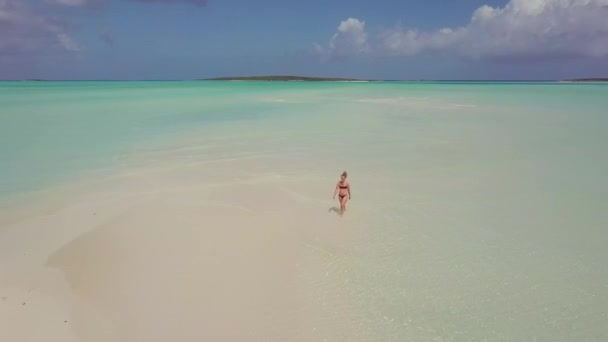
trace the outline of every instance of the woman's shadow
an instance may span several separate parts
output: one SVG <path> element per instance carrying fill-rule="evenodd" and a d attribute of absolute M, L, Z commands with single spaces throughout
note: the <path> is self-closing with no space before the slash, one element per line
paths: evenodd
<path fill-rule="evenodd" d="M 341 215 L 341 209 L 338 207 L 331 207 L 328 209 L 328 213 L 331 213 L 332 212 L 338 215 Z"/>

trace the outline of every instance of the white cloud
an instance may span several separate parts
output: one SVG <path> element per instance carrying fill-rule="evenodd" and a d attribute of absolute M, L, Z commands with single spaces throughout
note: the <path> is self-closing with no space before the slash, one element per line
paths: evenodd
<path fill-rule="evenodd" d="M 356 55 L 365 53 L 370 51 L 370 47 L 368 43 L 368 35 L 365 30 L 365 22 L 359 20 L 354 18 L 349 18 L 346 20 L 341 22 L 336 32 L 330 40 L 327 49 L 315 43 L 314 46 L 316 52 L 326 58 L 330 58 L 335 56 Z"/>
<path fill-rule="evenodd" d="M 23 1 L 15 0 L 0 0 L 0 56 L 4 59 L 12 56 L 17 58 L 21 55 L 35 53 L 39 51 L 43 51 L 54 46 L 60 46 L 63 50 L 74 51 L 78 51 L 79 47 L 69 36 L 63 23 L 43 14 L 30 10 Z"/>
<path fill-rule="evenodd" d="M 57 37 L 62 47 L 69 51 L 76 51 L 74 52 L 80 51 L 80 49 L 79 45 L 74 42 L 68 35 L 64 33 L 61 33 L 57 35 Z"/>
<path fill-rule="evenodd" d="M 487 5 L 484 5 L 476 10 L 473 14 L 471 21 L 475 23 L 476 22 L 482 22 L 490 20 L 494 18 L 500 14 L 501 10 L 499 9 L 493 8 Z"/>
<path fill-rule="evenodd" d="M 75 7 L 83 7 L 87 5 L 89 5 L 88 4 L 87 0 L 46 0 L 60 5 Z"/>
<path fill-rule="evenodd" d="M 608 0 L 512 0 L 501 9 L 485 5 L 474 11 L 468 24 L 460 27 L 444 28 L 433 31 L 419 31 L 415 29 L 404 29 L 398 26 L 379 33 L 373 42 L 367 40 L 367 34 L 361 25 L 356 33 L 356 37 L 366 37 L 363 41 L 375 54 L 386 55 L 411 56 L 423 53 L 442 53 L 477 59 L 512 60 L 521 59 L 577 57 L 608 57 Z M 330 47 L 322 51 L 331 52 L 335 49 L 330 41 Z M 342 34 L 340 30 L 331 40 Z M 348 19 L 355 23 L 360 22 L 356 19 Z"/>

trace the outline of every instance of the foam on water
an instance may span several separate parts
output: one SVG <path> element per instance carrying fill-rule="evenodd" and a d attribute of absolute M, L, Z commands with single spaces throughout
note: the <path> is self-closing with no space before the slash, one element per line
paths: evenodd
<path fill-rule="evenodd" d="M 325 262 L 324 279 L 299 279 L 318 289 L 313 299 L 327 305 L 315 323 L 315 336 L 359 340 L 437 340 L 597 341 L 607 339 L 608 299 L 608 254 L 604 245 L 608 223 L 608 157 L 606 153 L 608 120 L 605 110 L 608 86 L 575 84 L 340 83 L 172 82 L 116 83 L 0 83 L 0 158 L 3 168 L 0 178 L 0 195 L 30 191 L 71 179 L 91 170 L 108 169 L 102 177 L 134 180 L 153 173 L 174 174 L 176 179 L 205 181 L 271 182 L 303 207 L 328 211 L 326 203 L 341 170 L 348 169 L 354 196 L 340 229 L 353 229 L 354 242 L 336 247 L 313 240 L 304 243 Z M 349 335 L 331 335 L 333 325 L 347 324 Z M 342 316 L 351 321 L 338 323 Z M 294 340 L 302 333 L 294 330 Z"/>

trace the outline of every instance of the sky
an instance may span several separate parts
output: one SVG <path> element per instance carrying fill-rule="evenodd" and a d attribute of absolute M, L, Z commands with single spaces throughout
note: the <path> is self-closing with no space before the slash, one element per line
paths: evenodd
<path fill-rule="evenodd" d="M 321 0 L 296 1 L 274 0 L 0 0 L 0 79 L 123 80 L 154 80 L 193 79 L 227 76 L 291 75 L 380 79 L 454 79 L 549 80 L 586 77 L 608 77 L 608 0 L 461 0 L 455 1 L 419 0 Z"/>

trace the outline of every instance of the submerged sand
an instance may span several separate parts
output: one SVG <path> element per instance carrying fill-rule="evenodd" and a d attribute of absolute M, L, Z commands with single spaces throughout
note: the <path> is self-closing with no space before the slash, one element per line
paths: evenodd
<path fill-rule="evenodd" d="M 332 177 L 319 178 L 283 165 L 262 163 L 253 155 L 249 157 L 240 144 L 211 144 L 208 139 L 194 136 L 161 148 L 145 148 L 115 170 L 87 175 L 78 180 L 24 197 L 17 203 L 5 204 L 0 222 L 0 247 L 2 298 L 0 321 L 10 323 L 0 331 L 0 340 L 41 341 L 162 341 L 172 340 L 271 341 L 342 340 L 358 334 L 343 309 L 350 305 L 333 273 L 336 262 L 345 262 L 352 250 L 349 246 L 363 228 L 354 215 L 341 217 L 336 212 L 337 201 L 331 198 L 340 170 Z M 249 149 L 263 158 L 273 155 L 254 146 Z"/>
<path fill-rule="evenodd" d="M 2 271 L 0 281 L 3 285 L 0 321 L 10 323 L 0 332 L 1 340 L 38 341 L 119 341 L 214 340 L 309 340 L 319 338 L 342 339 L 349 335 L 348 327 L 335 323 L 344 319 L 338 316 L 330 323 L 332 306 L 346 305 L 339 296 L 337 284 L 328 284 L 325 263 L 334 255 L 348 252 L 349 239 L 358 233 L 348 217 L 340 218 L 332 209 L 331 190 L 321 183 L 313 184 L 319 194 L 327 194 L 326 198 L 297 196 L 290 188 L 311 189 L 311 185 L 287 180 L 255 180 L 231 181 L 226 184 L 208 183 L 166 177 L 166 172 L 118 176 L 98 184 L 87 195 L 65 194 L 63 198 L 55 197 L 45 210 L 39 208 L 28 217 L 4 224 L 0 244 Z M 317 317 L 323 310 L 328 312 L 320 322 Z M 318 291 L 336 291 L 333 295 Z"/>

